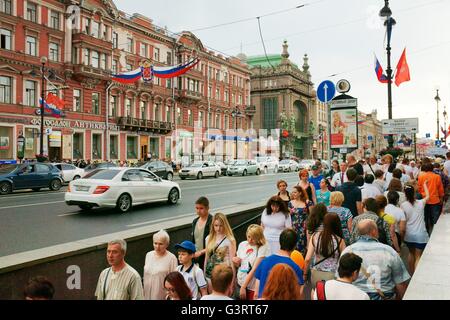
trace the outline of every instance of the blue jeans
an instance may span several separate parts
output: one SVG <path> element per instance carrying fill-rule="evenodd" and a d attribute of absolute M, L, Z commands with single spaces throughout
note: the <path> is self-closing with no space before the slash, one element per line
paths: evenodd
<path fill-rule="evenodd" d="M 430 236 L 432 231 L 433 227 L 437 222 L 441 213 L 442 208 L 441 204 L 426 204 L 425 209 L 425 222 L 427 231 Z"/>
<path fill-rule="evenodd" d="M 384 299 L 376 292 L 372 293 L 367 293 L 369 296 L 371 301 L 372 300 L 394 300 L 396 296 L 396 293 L 394 292 L 383 292 L 384 296 Z"/>

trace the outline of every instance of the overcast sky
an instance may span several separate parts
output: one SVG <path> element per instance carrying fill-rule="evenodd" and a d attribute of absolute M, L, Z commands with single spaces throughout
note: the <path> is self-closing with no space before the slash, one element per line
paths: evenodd
<path fill-rule="evenodd" d="M 130 14 L 138 12 L 152 19 L 156 25 L 165 26 L 171 31 L 193 30 L 248 18 L 255 18 L 250 21 L 194 32 L 206 47 L 231 55 L 237 55 L 242 50 L 247 56 L 264 54 L 256 17 L 304 4 L 308 6 L 259 19 L 268 54 L 281 53 L 283 39 L 288 41 L 291 60 L 301 66 L 303 62 L 303 54 L 308 53 L 310 69 L 315 87 L 323 80 L 328 79 L 336 82 L 342 78 L 350 81 L 352 88 L 349 94 L 359 99 L 359 109 L 366 113 L 377 108 L 380 120 L 387 118 L 387 86 L 378 82 L 374 69 L 374 52 L 386 71 L 387 60 L 384 43 L 385 29 L 377 14 L 384 4 L 384 0 L 287 0 L 279 1 L 257 0 L 229 0 L 225 1 L 203 0 L 184 1 L 180 0 L 150 1 L 134 0 L 115 0 L 118 9 Z M 392 65 L 394 70 L 403 50 L 407 47 L 407 59 L 410 69 L 411 81 L 401 84 L 399 88 L 393 84 L 393 118 L 419 117 L 420 136 L 430 133 L 436 136 L 436 88 L 440 89 L 440 125 L 443 126 L 443 106 L 450 114 L 450 0 L 390 0 L 390 6 L 397 23 L 392 34 Z"/>

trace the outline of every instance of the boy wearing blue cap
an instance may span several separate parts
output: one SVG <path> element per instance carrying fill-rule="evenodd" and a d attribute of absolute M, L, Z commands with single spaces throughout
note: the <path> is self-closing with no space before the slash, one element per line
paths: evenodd
<path fill-rule="evenodd" d="M 179 244 L 176 244 L 175 247 L 178 253 L 178 259 L 180 264 L 176 270 L 182 274 L 187 284 L 191 290 L 194 299 L 199 299 L 200 297 L 208 294 L 207 289 L 207 283 L 203 272 L 197 264 L 193 263 L 194 254 L 196 251 L 196 247 L 194 243 L 186 240 Z"/>

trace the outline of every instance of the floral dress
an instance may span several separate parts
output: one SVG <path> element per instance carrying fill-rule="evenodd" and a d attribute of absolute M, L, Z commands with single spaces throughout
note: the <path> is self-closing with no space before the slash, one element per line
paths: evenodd
<path fill-rule="evenodd" d="M 293 229 L 297 232 L 298 236 L 298 241 L 295 249 L 302 253 L 303 256 L 306 256 L 307 244 L 307 238 L 306 221 L 308 217 L 309 211 L 309 207 L 313 206 L 313 201 L 307 201 L 306 206 L 302 208 L 294 208 L 291 200 L 288 205 L 291 214 L 292 224 Z"/>

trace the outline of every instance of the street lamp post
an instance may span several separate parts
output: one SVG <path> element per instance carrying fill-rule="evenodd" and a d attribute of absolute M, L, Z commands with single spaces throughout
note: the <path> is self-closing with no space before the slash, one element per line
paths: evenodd
<path fill-rule="evenodd" d="M 41 115 L 40 132 L 40 158 L 42 159 L 44 156 L 44 118 L 45 106 L 44 108 L 45 102 L 45 64 L 46 64 L 48 60 L 46 56 L 42 56 L 40 60 L 42 67 L 41 88 L 41 106 L 40 111 Z"/>
<path fill-rule="evenodd" d="M 324 160 L 324 130 L 325 132 L 323 125 L 321 124 L 319 124 L 319 132 L 321 140 L 321 160 Z"/>
<path fill-rule="evenodd" d="M 438 141 L 440 136 L 439 131 L 439 103 L 441 100 L 439 96 L 439 89 L 436 89 L 437 93 L 434 99 L 435 99 L 437 106 L 437 133 L 436 138 Z"/>
<path fill-rule="evenodd" d="M 446 106 L 444 106 L 444 110 L 443 114 L 444 120 L 444 144 L 446 147 L 446 141 L 448 133 L 447 131 L 448 131 L 446 124 L 447 126 L 447 117 Z"/>
<path fill-rule="evenodd" d="M 236 106 L 233 110 L 231 114 L 235 119 L 235 159 L 238 160 L 238 142 L 237 131 L 238 127 L 237 122 L 237 118 L 241 116 L 242 114 L 238 106 Z"/>
<path fill-rule="evenodd" d="M 389 0 L 385 0 L 385 6 L 380 10 L 379 14 L 381 18 L 385 19 L 384 25 L 386 26 L 387 30 L 387 45 L 386 49 L 387 53 L 387 67 L 386 71 L 387 75 L 388 97 L 388 118 L 392 120 L 392 79 L 391 56 L 391 44 L 390 44 L 392 28 L 397 22 L 392 17 L 392 12 L 389 6 Z M 388 142 L 389 148 L 393 148 L 393 136 L 389 134 Z"/>

